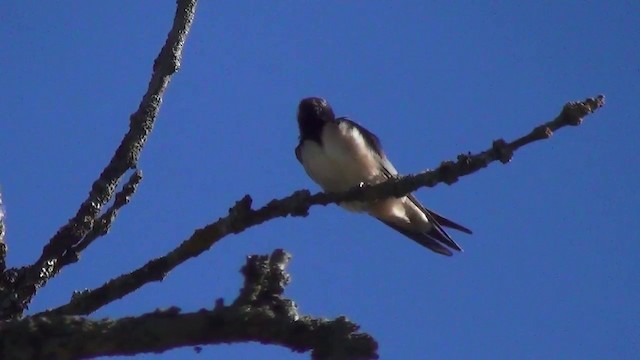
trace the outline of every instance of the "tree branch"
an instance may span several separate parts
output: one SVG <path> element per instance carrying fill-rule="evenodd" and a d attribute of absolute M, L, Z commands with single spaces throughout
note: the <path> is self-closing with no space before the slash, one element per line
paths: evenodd
<path fill-rule="evenodd" d="M 0 272 L 3 272 L 6 268 L 6 263 L 7 247 L 5 243 L 5 233 L 6 233 L 4 221 L 4 216 L 5 216 L 3 203 L 2 198 L 2 194 L 0 191 Z"/>
<path fill-rule="evenodd" d="M 119 192 L 115 194 L 115 199 L 113 203 L 103 214 L 98 217 L 89 233 L 75 245 L 66 251 L 62 255 L 54 268 L 56 273 L 64 266 L 77 262 L 79 259 L 80 253 L 90 245 L 98 238 L 107 234 L 116 218 L 120 209 L 129 203 L 137 188 L 142 179 L 142 172 L 136 169 L 127 182 Z"/>
<path fill-rule="evenodd" d="M 499 161 L 506 164 L 510 161 L 514 151 L 530 143 L 549 138 L 552 132 L 568 125 L 575 126 L 580 124 L 585 116 L 595 111 L 604 105 L 604 96 L 599 96 L 579 102 L 571 102 L 565 105 L 559 115 L 553 120 L 537 127 L 528 134 L 510 143 L 501 139 L 493 142 L 491 148 L 475 155 L 459 155 L 456 162 L 450 161 L 443 162 L 438 168 L 413 175 L 403 176 L 374 185 L 367 185 L 355 188 L 343 193 L 317 193 L 312 196 L 308 190 L 300 190 L 285 198 L 271 201 L 260 209 L 252 210 L 252 199 L 248 194 L 231 208 L 228 215 L 196 231 L 176 248 L 164 256 L 152 260 L 136 270 L 112 279 L 96 289 L 86 291 L 76 296 L 67 304 L 49 311 L 50 313 L 72 315 L 90 314 L 104 305 L 121 298 L 150 282 L 162 280 L 166 274 L 181 263 L 206 251 L 215 243 L 228 235 L 239 233 L 249 228 L 278 217 L 295 216 L 307 216 L 310 206 L 325 205 L 347 201 L 376 201 L 390 196 L 401 197 L 422 187 L 433 187 L 441 183 L 453 184 L 459 177 L 471 174 L 487 166 L 492 162 Z"/>
<path fill-rule="evenodd" d="M 297 352 L 311 351 L 312 359 L 377 359 L 377 344 L 371 336 L 356 332 L 359 327 L 342 316 L 334 320 L 316 319 L 306 316 L 299 317 L 295 303 L 283 297 L 284 288 L 290 281 L 290 276 L 284 271 L 291 256 L 282 250 L 276 250 L 269 256 L 249 256 L 242 271 L 245 277 L 245 283 L 237 299 L 229 306 L 225 306 L 221 299 L 217 301 L 214 309 L 182 314 L 177 307 L 136 317 L 129 317 L 116 320 L 91 320 L 82 317 L 47 315 L 6 322 L 0 329 L 0 346 L 2 358 L 11 359 L 73 359 L 120 355 L 131 355 L 147 352 L 161 352 L 178 347 L 211 344 L 257 342 L 283 346 Z"/>
<path fill-rule="evenodd" d="M 13 291 L 15 282 L 16 274 L 16 270 L 6 270 L 6 257 L 8 250 L 5 241 L 6 228 L 4 223 L 5 211 L 2 199 L 2 193 L 0 193 L 0 314 L 8 312 L 11 313 L 16 309 L 15 302 L 16 297 Z"/>
<path fill-rule="evenodd" d="M 78 243 L 90 233 L 102 208 L 112 197 L 122 176 L 130 169 L 135 168 L 142 149 L 153 127 L 159 111 L 163 96 L 173 74 L 179 69 L 184 44 L 194 18 L 197 0 L 178 0 L 172 28 L 169 32 L 166 42 L 154 62 L 153 71 L 148 87 L 136 112 L 131 115 L 129 131 L 124 136 L 114 155 L 93 185 L 86 200 L 82 203 L 75 216 L 54 235 L 43 249 L 41 256 L 34 264 L 18 270 L 15 293 L 17 297 L 15 307 L 20 314 L 25 309 L 37 290 L 56 274 L 57 263 L 66 251 Z M 3 314 L 0 318 L 6 318 L 17 314 Z"/>

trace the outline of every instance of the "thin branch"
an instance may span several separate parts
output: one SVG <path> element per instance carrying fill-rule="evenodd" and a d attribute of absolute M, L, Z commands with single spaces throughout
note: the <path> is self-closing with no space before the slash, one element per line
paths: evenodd
<path fill-rule="evenodd" d="M 102 208 L 112 197 L 122 176 L 130 169 L 135 168 L 142 149 L 153 127 L 159 111 L 163 96 L 172 76 L 180 67 L 183 47 L 194 18 L 197 0 L 178 0 L 172 28 L 164 45 L 154 62 L 153 71 L 148 87 L 137 110 L 130 118 L 130 127 L 109 163 L 94 183 L 86 200 L 82 203 L 75 216 L 54 235 L 43 249 L 41 256 L 34 264 L 19 270 L 19 277 L 16 288 L 20 310 L 24 310 L 39 287 L 43 286 L 55 273 L 56 263 L 66 251 L 75 245 L 89 234 Z M 0 314 L 1 319 L 17 314 Z"/>
<path fill-rule="evenodd" d="M 300 190 L 285 198 L 271 201 L 260 209 L 252 209 L 252 199 L 248 194 L 231 208 L 228 215 L 205 227 L 197 230 L 176 248 L 164 256 L 152 260 L 143 266 L 132 272 L 112 279 L 96 289 L 86 291 L 76 296 L 67 304 L 49 311 L 54 314 L 79 315 L 92 313 L 101 307 L 125 296 L 149 282 L 162 280 L 168 272 L 183 262 L 204 252 L 221 239 L 231 234 L 235 234 L 275 218 L 290 216 L 307 216 L 309 208 L 316 205 L 325 205 L 347 201 L 376 201 L 390 196 L 401 197 L 422 187 L 433 187 L 441 183 L 453 184 L 459 177 L 469 175 L 497 161 L 507 164 L 516 150 L 530 143 L 549 138 L 553 131 L 569 125 L 574 126 L 580 124 L 583 118 L 604 105 L 604 96 L 599 96 L 580 102 L 572 102 L 565 105 L 560 113 L 555 119 L 536 128 L 528 134 L 510 143 L 501 139 L 494 141 L 491 147 L 485 151 L 475 155 L 459 155 L 456 161 L 443 162 L 438 168 L 413 175 L 403 176 L 375 185 L 367 185 L 355 188 L 343 193 L 317 193 L 312 196 L 308 190 Z"/>
<path fill-rule="evenodd" d="M 77 262 L 79 259 L 80 253 L 90 245 L 98 238 L 107 234 L 116 218 L 120 209 L 129 203 L 143 177 L 141 170 L 136 170 L 130 177 L 128 181 L 119 192 L 115 194 L 115 199 L 113 203 L 103 214 L 99 216 L 90 232 L 81 240 L 77 244 L 73 246 L 64 253 L 56 264 L 55 271 L 57 272 L 64 266 Z"/>
<path fill-rule="evenodd" d="M 7 247 L 5 243 L 5 232 L 6 234 L 4 219 L 5 215 L 3 202 L 2 199 L 2 194 L 0 191 L 0 272 L 3 272 L 6 268 L 6 263 Z"/>
<path fill-rule="evenodd" d="M 222 300 L 217 301 L 214 309 L 182 314 L 177 307 L 136 317 L 130 317 L 114 320 L 92 320 L 81 317 L 59 316 L 53 315 L 29 317 L 25 319 L 8 321 L 0 329 L 0 347 L 4 352 L 0 357 L 10 359 L 71 359 L 121 355 L 132 355 L 147 352 L 157 353 L 179 347 L 217 344 L 242 343 L 250 341 L 283 346 L 297 352 L 311 351 L 311 359 L 377 359 L 377 344 L 371 336 L 357 332 L 359 326 L 342 317 L 333 320 L 317 319 L 306 316 L 299 316 L 295 303 L 283 297 L 284 288 L 289 282 L 289 275 L 284 271 L 291 256 L 282 250 L 275 250 L 271 256 L 250 256 L 242 270 L 245 277 L 245 283 L 238 298 L 229 306 L 225 306 Z"/>
<path fill-rule="evenodd" d="M 6 228 L 4 223 L 5 217 L 5 211 L 2 199 L 2 193 L 0 193 L 0 314 L 5 313 L 13 313 L 16 309 L 16 297 L 13 291 L 17 272 L 14 269 L 6 270 L 6 257 L 8 250 L 5 241 Z"/>

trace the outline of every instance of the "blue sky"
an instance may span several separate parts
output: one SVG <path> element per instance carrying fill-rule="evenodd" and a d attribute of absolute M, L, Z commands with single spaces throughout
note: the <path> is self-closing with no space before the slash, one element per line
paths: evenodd
<path fill-rule="evenodd" d="M 135 315 L 176 304 L 186 311 L 212 306 L 215 298 L 234 299 L 242 280 L 238 271 L 246 255 L 285 248 L 295 256 L 290 266 L 293 281 L 286 293 L 299 304 L 302 313 L 328 317 L 346 315 L 378 340 L 382 359 L 631 359 L 640 352 L 640 247 L 636 223 L 640 207 L 638 157 L 638 96 L 640 92 L 640 4 L 632 1 L 590 2 L 374 2 L 202 2 L 184 52 L 183 66 L 169 87 L 158 122 L 139 163 L 145 177 L 132 203 L 123 210 L 111 233 L 86 251 L 81 262 L 69 268 L 42 290 L 32 305 L 33 312 L 65 303 L 73 290 L 94 287 L 172 249 L 196 229 L 217 219 L 237 200 L 249 192 L 258 206 L 301 188 L 317 189 L 296 161 L 293 150 L 297 142 L 296 105 L 303 96 L 326 96 L 338 115 L 348 115 L 381 136 L 386 151 L 400 172 L 418 172 L 464 152 L 485 150 L 496 137 L 511 140 L 556 115 L 565 102 L 605 93 L 608 105 L 579 127 L 558 131 L 549 141 L 523 148 L 508 166 L 494 165 L 453 185 L 418 191 L 418 197 L 430 207 L 475 230 L 473 236 L 451 233 L 466 250 L 452 259 L 434 255 L 366 216 L 348 213 L 335 206 L 312 209 L 310 217 L 279 219 L 219 242 L 213 249 L 172 272 L 163 283 L 151 284 L 95 313 L 94 317 Z M 35 260 L 44 244 L 75 211 L 120 140 L 148 82 L 153 60 L 164 41 L 173 16 L 174 2 L 145 1 L 133 2 L 28 3 L 4 2 L 0 5 L 0 33 L 3 37 L 0 150 L 0 182 L 6 206 L 10 265 L 23 265 Z M 282 348 L 250 344 L 208 347 L 199 355 L 189 348 L 139 358 L 168 359 L 216 358 L 307 359 Z"/>

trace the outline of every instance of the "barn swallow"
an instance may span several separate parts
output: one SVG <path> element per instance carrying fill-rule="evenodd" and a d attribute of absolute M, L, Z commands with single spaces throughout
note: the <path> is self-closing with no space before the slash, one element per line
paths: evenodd
<path fill-rule="evenodd" d="M 296 157 L 312 180 L 322 187 L 325 192 L 342 192 L 362 184 L 376 184 L 399 175 L 395 168 L 387 158 L 383 151 L 378 137 L 359 124 L 345 117 L 336 118 L 332 108 L 325 99 L 314 97 L 302 99 L 298 108 L 297 118 L 299 129 L 299 143 L 295 150 Z M 453 254 L 451 250 L 462 251 L 461 247 L 444 231 L 443 226 L 471 234 L 470 230 L 424 207 L 412 193 L 402 198 L 390 198 L 370 203 L 358 202 L 339 203 L 346 210 L 367 213 L 397 231 L 421 245 L 437 253 L 449 256 Z"/>

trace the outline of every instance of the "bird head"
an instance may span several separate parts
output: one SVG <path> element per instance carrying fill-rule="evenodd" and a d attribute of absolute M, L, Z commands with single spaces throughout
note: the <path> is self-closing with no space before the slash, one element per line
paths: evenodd
<path fill-rule="evenodd" d="M 302 99 L 299 105 L 297 117 L 301 138 L 314 138 L 318 136 L 321 131 L 324 124 L 331 121 L 335 120 L 335 116 L 331 107 L 325 99 L 317 97 L 310 97 L 308 98 Z"/>

